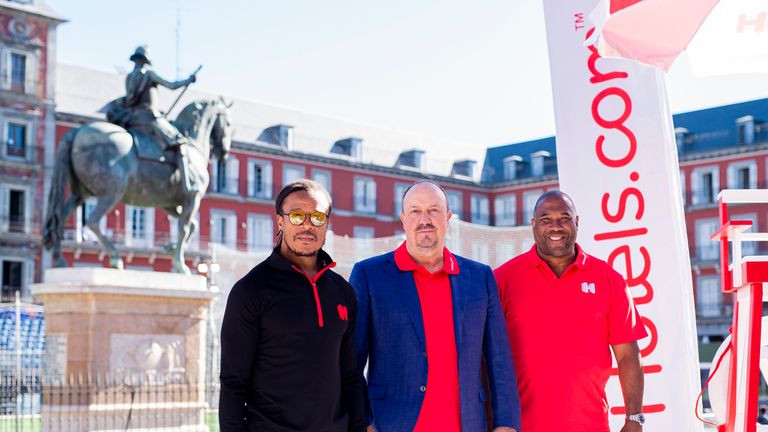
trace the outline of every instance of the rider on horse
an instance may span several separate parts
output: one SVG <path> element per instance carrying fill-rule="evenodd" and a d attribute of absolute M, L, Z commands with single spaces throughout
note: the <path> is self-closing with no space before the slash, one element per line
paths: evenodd
<path fill-rule="evenodd" d="M 126 96 L 118 99 L 110 104 L 107 114 L 107 120 L 122 127 L 134 132 L 142 132 L 150 137 L 152 141 L 158 145 L 161 153 L 168 149 L 176 149 L 179 161 L 178 165 L 187 187 L 191 191 L 197 190 L 198 186 L 195 176 L 191 176 L 187 168 L 187 163 L 183 146 L 188 143 L 187 137 L 180 134 L 177 128 L 160 113 L 157 106 L 158 90 L 158 85 L 174 90 L 188 85 L 196 81 L 196 77 L 194 73 L 184 80 L 172 81 L 165 80 L 153 70 L 150 59 L 150 51 L 148 46 L 138 46 L 130 58 L 135 64 L 134 70 L 126 76 Z"/>

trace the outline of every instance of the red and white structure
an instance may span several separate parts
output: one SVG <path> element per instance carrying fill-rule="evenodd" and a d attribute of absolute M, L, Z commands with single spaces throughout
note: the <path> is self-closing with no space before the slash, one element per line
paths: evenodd
<path fill-rule="evenodd" d="M 721 264 L 721 275 L 723 292 L 735 294 L 735 304 L 731 339 L 723 344 L 731 344 L 728 370 L 720 373 L 728 373 L 724 424 L 726 432 L 756 432 L 756 425 L 759 384 L 762 316 L 764 296 L 763 284 L 768 281 L 768 256 L 742 255 L 742 242 L 768 241 L 768 232 L 747 232 L 752 226 L 752 220 L 730 220 L 728 206 L 742 204 L 768 204 L 768 190 L 726 190 L 721 191 L 718 197 L 721 227 L 711 238 L 720 242 Z"/>

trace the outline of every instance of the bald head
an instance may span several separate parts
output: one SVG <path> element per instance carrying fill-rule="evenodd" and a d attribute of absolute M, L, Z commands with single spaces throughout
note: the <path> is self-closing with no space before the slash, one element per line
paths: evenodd
<path fill-rule="evenodd" d="M 553 200 L 558 200 L 563 202 L 570 210 L 572 216 L 576 217 L 577 213 L 575 205 L 569 195 L 559 190 L 552 190 L 546 192 L 539 197 L 534 207 L 534 217 L 539 211 L 542 206 L 546 201 Z"/>
<path fill-rule="evenodd" d="M 416 192 L 420 195 L 424 192 L 429 192 L 430 191 L 438 194 L 442 196 L 442 199 L 445 203 L 445 209 L 448 210 L 448 203 L 447 194 L 441 185 L 429 180 L 421 180 L 409 185 L 404 192 L 402 199 L 402 208 L 404 212 L 406 208 L 406 198 L 412 195 Z"/>

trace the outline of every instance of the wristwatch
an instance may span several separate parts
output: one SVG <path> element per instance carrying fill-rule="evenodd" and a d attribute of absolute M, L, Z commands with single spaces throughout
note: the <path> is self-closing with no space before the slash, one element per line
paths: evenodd
<path fill-rule="evenodd" d="M 645 422 L 645 418 L 644 414 L 640 413 L 636 414 L 626 416 L 626 421 L 633 421 L 638 423 L 642 426 Z"/>

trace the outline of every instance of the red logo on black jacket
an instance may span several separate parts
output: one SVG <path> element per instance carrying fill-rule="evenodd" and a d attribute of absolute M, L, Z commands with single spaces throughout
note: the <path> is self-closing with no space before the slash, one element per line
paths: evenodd
<path fill-rule="evenodd" d="M 337 307 L 338 313 L 341 320 L 347 321 L 348 319 L 348 314 L 347 307 L 343 305 L 339 304 Z"/>

